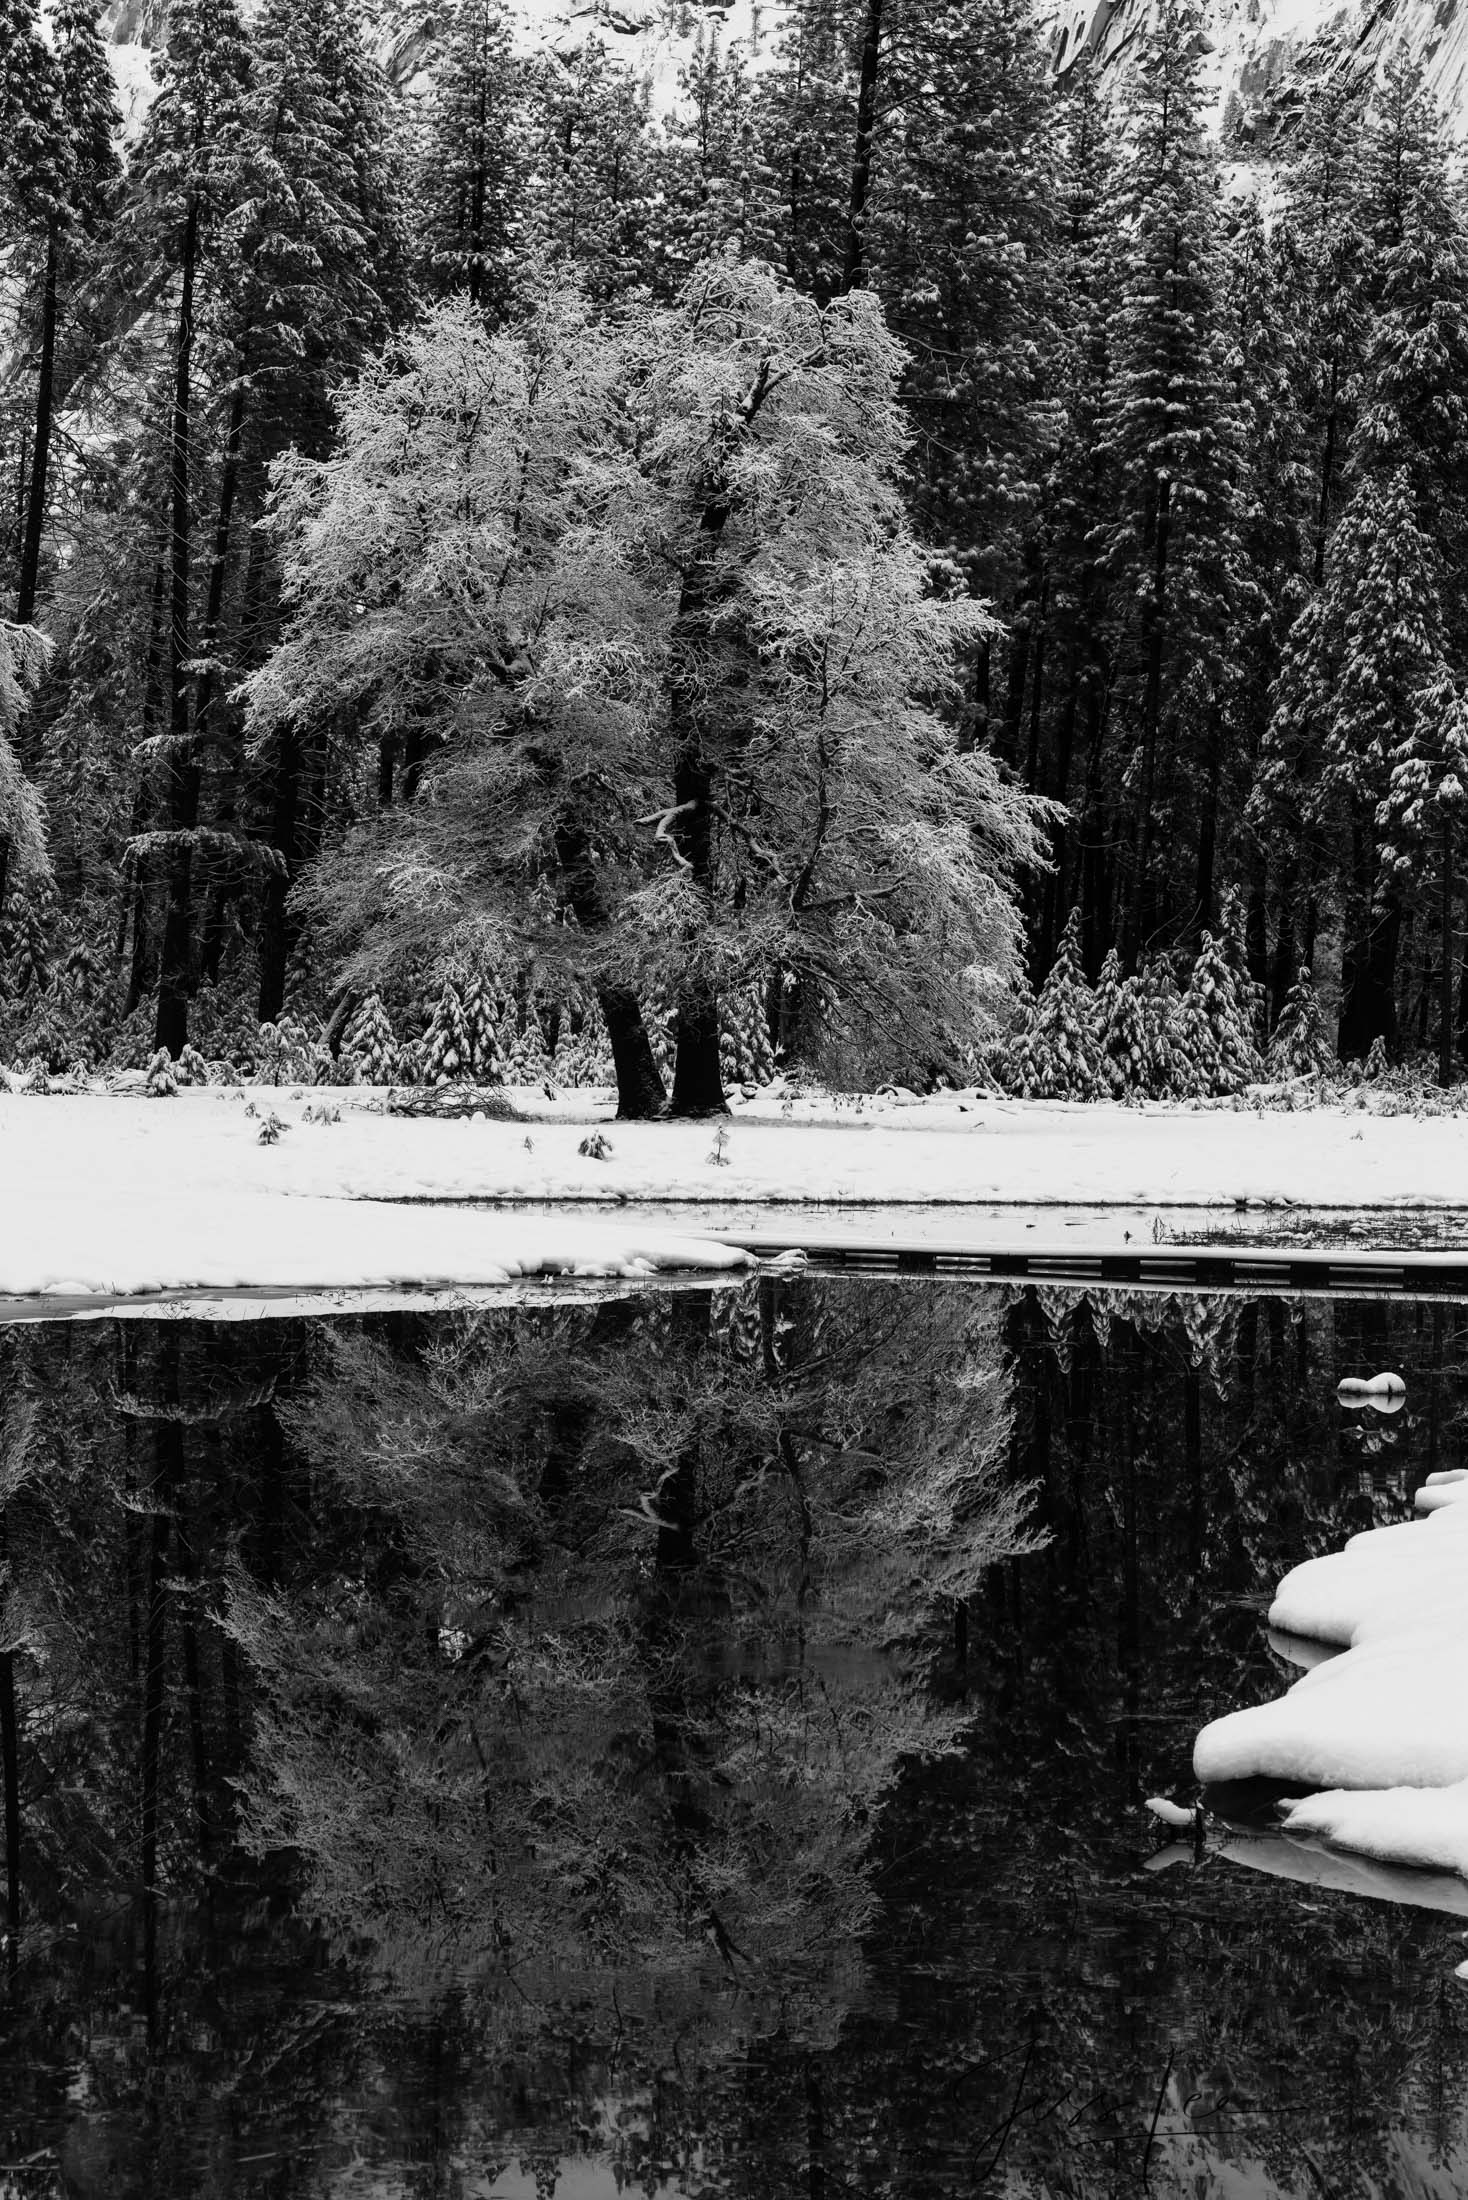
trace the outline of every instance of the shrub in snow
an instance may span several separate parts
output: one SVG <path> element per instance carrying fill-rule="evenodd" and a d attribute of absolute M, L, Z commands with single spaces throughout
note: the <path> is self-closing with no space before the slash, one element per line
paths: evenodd
<path fill-rule="evenodd" d="M 195 1046 L 185 1044 L 173 1069 L 178 1086 L 203 1087 L 211 1082 L 208 1064 Z"/>
<path fill-rule="evenodd" d="M 1379 1034 L 1373 1041 L 1361 1069 L 1361 1076 L 1364 1081 L 1386 1080 L 1391 1076 L 1391 1067 L 1384 1040 Z"/>
<path fill-rule="evenodd" d="M 374 990 L 366 996 L 348 1023 L 342 1041 L 340 1059 L 351 1069 L 353 1081 L 373 1085 L 390 1085 L 399 1075 L 400 1049 L 388 1013 L 379 993 Z"/>
<path fill-rule="evenodd" d="M 420 1043 L 419 1056 L 419 1078 L 425 1084 L 435 1087 L 472 1077 L 472 1046 L 465 1020 L 462 1000 L 457 986 L 450 976 L 444 979 L 433 1015 Z"/>
<path fill-rule="evenodd" d="M 1060 940 L 1054 962 L 1014 1052 L 1012 1088 L 1028 1098 L 1091 1099 L 1103 1091 L 1097 1044 L 1095 996 L 1080 965 L 1079 910 L 1073 910 Z"/>
<path fill-rule="evenodd" d="M 587 1135 L 579 1144 L 577 1149 L 579 1156 L 601 1160 L 611 1159 L 613 1151 L 611 1144 L 604 1134 L 597 1132 Z"/>
<path fill-rule="evenodd" d="M 278 1023 L 264 1022 L 259 1027 L 257 1042 L 257 1059 L 262 1080 L 277 1085 L 293 1083 L 312 1075 L 315 1048 L 304 1027 L 291 1015 L 283 1014 Z"/>
<path fill-rule="evenodd" d="M 149 1095 L 157 1097 L 176 1096 L 179 1088 L 174 1064 L 166 1049 L 158 1048 L 148 1064 L 145 1089 Z"/>
<path fill-rule="evenodd" d="M 1308 968 L 1302 966 L 1283 1006 L 1268 1051 L 1268 1074 L 1279 1079 L 1330 1072 L 1335 1066 L 1336 1050 Z"/>
<path fill-rule="evenodd" d="M 556 1084 L 563 1087 L 611 1084 L 615 1079 L 608 1034 L 599 1008 L 592 998 L 585 1003 L 578 1030 L 572 1031 L 569 1017 L 564 1019 L 550 1067 L 550 1075 Z"/>
<path fill-rule="evenodd" d="M 552 1074 L 552 1059 L 540 1021 L 533 1004 L 526 1004 L 524 1030 L 520 1031 L 511 1026 L 502 1044 L 502 1072 L 505 1083 L 516 1085 L 543 1085 Z"/>

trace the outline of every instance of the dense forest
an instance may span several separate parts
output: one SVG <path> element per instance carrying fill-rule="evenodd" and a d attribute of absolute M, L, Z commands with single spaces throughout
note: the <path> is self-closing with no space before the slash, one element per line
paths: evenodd
<path fill-rule="evenodd" d="M 1119 73 L 1061 79 L 1024 0 L 806 0 L 749 59 L 697 8 L 674 9 L 689 54 L 669 111 L 592 36 L 575 56 L 520 53 L 494 0 L 457 0 L 439 19 L 426 92 L 402 92 L 376 64 L 356 0 L 173 0 L 146 119 L 125 143 L 93 0 L 0 0 L 0 273 L 8 341 L 0 386 L 0 743 L 0 1059 L 47 1072 L 274 1059 L 305 1075 L 533 1074 L 569 1058 L 614 1069 L 624 1113 L 703 1112 L 773 1056 L 837 1082 L 974 1076 L 1058 958 L 1066 984 L 1105 983 L 1146 1037 L 1146 1002 L 1235 991 L 1251 1060 L 1287 1013 L 1315 1056 L 1431 1058 L 1447 1083 L 1468 1030 L 1460 821 L 1468 782 L 1468 211 L 1439 119 L 1407 62 L 1364 91 L 1327 72 L 1294 97 L 1271 169 L 1235 174 L 1204 126 L 1198 12 L 1167 0 Z"/>

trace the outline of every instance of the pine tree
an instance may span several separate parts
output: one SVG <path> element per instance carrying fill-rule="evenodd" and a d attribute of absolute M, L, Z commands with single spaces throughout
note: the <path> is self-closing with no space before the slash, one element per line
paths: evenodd
<path fill-rule="evenodd" d="M 704 20 L 697 26 L 692 55 L 679 69 L 678 99 L 664 123 L 662 145 L 655 151 L 657 198 L 652 227 L 653 276 L 659 293 L 670 297 L 703 259 L 742 249 L 751 239 L 761 179 L 752 90 L 741 48 L 723 49 L 716 27 Z"/>
<path fill-rule="evenodd" d="M 777 1074 L 763 987 L 755 984 L 721 1002 L 720 1048 L 722 1072 L 726 1083 L 765 1085 Z"/>
<path fill-rule="evenodd" d="M 1335 1049 L 1309 968 L 1301 966 L 1270 1040 L 1268 1055 L 1268 1074 L 1280 1079 L 1329 1073 L 1336 1061 Z"/>
<path fill-rule="evenodd" d="M 44 813 L 36 791 L 22 771 L 11 741 L 29 697 L 40 679 L 50 656 L 50 644 L 30 627 L 14 627 L 0 621 L 0 918 L 4 915 L 8 895 L 49 879 Z"/>
<path fill-rule="evenodd" d="M 1102 1089 L 1117 1099 L 1146 1093 L 1159 1094 L 1167 1090 L 1166 1051 L 1158 1042 L 1154 1011 L 1157 998 L 1138 977 L 1123 978 L 1118 955 L 1113 948 L 1105 957 L 1096 990 L 1097 1054 Z"/>
<path fill-rule="evenodd" d="M 379 993 L 374 989 L 365 997 L 348 1024 L 342 1040 L 342 1057 L 350 1063 L 356 1080 L 368 1085 L 389 1085 L 395 1081 L 400 1067 L 400 1049 L 386 1008 Z"/>
<path fill-rule="evenodd" d="M 1055 958 L 1016 1051 L 1013 1088 L 1028 1098 L 1090 1100 L 1105 1091 L 1098 1045 L 1096 998 L 1080 965 L 1079 912 L 1072 912 L 1061 938 Z"/>
<path fill-rule="evenodd" d="M 437 297 L 461 292 L 496 323 L 508 311 L 512 296 L 526 153 L 519 69 L 513 55 L 509 22 L 498 0 L 456 0 L 444 19 L 432 84 L 418 132 L 414 164 L 415 245 L 425 291 Z"/>
<path fill-rule="evenodd" d="M 1204 133 L 1197 80 L 1200 22 L 1191 0 L 1165 0 L 1142 54 L 1112 215 L 1117 244 L 1115 302 L 1109 333 L 1113 370 L 1102 440 L 1117 488 L 1106 553 L 1110 581 L 1127 620 L 1116 640 L 1119 676 L 1115 707 L 1135 757 L 1131 765 L 1131 872 L 1127 938 L 1137 945 L 1154 932 L 1160 905 L 1156 858 L 1171 834 L 1210 832 L 1212 791 L 1223 737 L 1223 634 L 1237 562 L 1234 496 L 1240 426 L 1224 367 L 1219 286 L 1220 250 L 1216 157 Z"/>
<path fill-rule="evenodd" d="M 158 89 L 129 173 L 129 191 L 113 252 L 135 282 L 177 283 L 167 435 L 167 728 L 163 812 L 158 832 L 133 844 L 140 863 L 159 856 L 167 887 L 154 1040 L 176 1058 L 185 1043 L 192 976 L 192 934 L 203 757 L 195 741 L 195 651 L 211 636 L 198 632 L 195 578 L 195 524 L 199 482 L 199 335 L 220 295 L 223 227 L 242 201 L 249 50 L 233 0 L 172 0 Z"/>
<path fill-rule="evenodd" d="M 994 598 L 1006 590 L 1017 559 L 1017 533 L 1033 507 L 1052 429 L 1050 380 L 1059 347 L 1055 282 L 1056 154 L 1048 60 L 1035 19 L 1021 0 L 934 0 L 899 14 L 887 67 L 904 95 L 883 136 L 865 223 L 865 278 L 881 298 L 890 323 L 910 352 L 903 393 L 915 434 L 913 494 L 920 531 L 954 558 L 977 593 Z"/>
<path fill-rule="evenodd" d="M 470 1079 L 473 1075 L 471 1038 L 465 1022 L 462 1000 L 453 978 L 445 978 L 433 1015 L 420 1043 L 420 1081 L 428 1086 L 439 1086 L 453 1081 Z"/>
<path fill-rule="evenodd" d="M 524 197 L 525 238 L 534 253 L 573 264 L 590 297 L 612 299 L 645 282 L 649 261 L 649 236 L 656 217 L 650 106 L 646 87 L 629 71 L 613 63 L 600 39 L 592 38 L 566 63 L 543 64 L 529 99 L 535 130 L 528 150 Z"/>
<path fill-rule="evenodd" d="M 467 1074 L 477 1084 L 501 1083 L 504 1078 L 504 1059 L 498 1036 L 495 1002 L 482 966 L 476 964 L 461 983 L 460 988 L 464 1026 L 468 1041 Z"/>
<path fill-rule="evenodd" d="M 784 16 L 772 64 L 760 74 L 755 96 L 755 130 L 766 157 L 764 234 L 755 236 L 759 249 L 782 265 L 792 283 L 822 302 L 846 288 L 847 233 L 858 94 L 856 47 L 859 11 L 853 0 L 811 0 Z"/>
<path fill-rule="evenodd" d="M 41 356 L 37 379 L 36 430 L 26 495 L 16 593 L 17 623 L 29 623 L 35 604 L 50 445 L 61 234 L 68 208 L 69 163 L 57 59 L 44 35 L 36 0 L 0 0 L 0 239 L 25 260 L 38 255 L 42 263 Z"/>
<path fill-rule="evenodd" d="M 1238 1092 L 1259 1076 L 1259 1059 L 1253 1031 L 1253 1014 L 1246 981 L 1241 975 L 1225 939 L 1206 932 L 1176 1017 L 1176 1050 L 1183 1068 L 1184 1088 L 1191 1096 L 1206 1097 Z"/>

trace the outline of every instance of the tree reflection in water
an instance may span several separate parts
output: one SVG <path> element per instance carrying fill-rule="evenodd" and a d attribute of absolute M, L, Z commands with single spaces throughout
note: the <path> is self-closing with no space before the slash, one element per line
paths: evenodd
<path fill-rule="evenodd" d="M 1153 1874 L 1144 1793 L 1187 1789 L 1190 1740 L 1203 1718 L 1279 1687 L 1257 1608 L 1282 1566 L 1404 1506 L 1416 1478 L 1457 1458 L 1463 1359 L 1458 1310 L 1154 1298 L 772 1277 L 744 1285 L 450 1316 L 222 1325 L 125 1323 L 0 1331 L 0 1497 L 9 1568 L 1 1646 L 14 1686 L 21 1915 L 0 2051 L 0 2192 L 125 2196 L 546 2193 L 578 2162 L 576 2190 L 730 2194 L 1118 2193 L 1451 2191 L 1461 2165 L 1465 2041 L 1446 1920 L 1236 1871 L 1223 1856 Z M 1410 1405 L 1386 1430 L 1346 1422 L 1333 1400 L 1338 1372 L 1405 1364 Z"/>

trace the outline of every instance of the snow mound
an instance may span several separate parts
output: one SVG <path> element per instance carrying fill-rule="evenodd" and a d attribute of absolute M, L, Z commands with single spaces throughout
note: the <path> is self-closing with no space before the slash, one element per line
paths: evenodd
<path fill-rule="evenodd" d="M 1284 1578 L 1268 1617 L 1271 1629 L 1341 1647 L 1341 1654 L 1313 1666 L 1275 1702 L 1229 1714 L 1204 1728 L 1194 1748 L 1194 1769 L 1203 1784 L 1263 1777 L 1298 1785 L 1302 1795 L 1287 1807 L 1286 1831 L 1319 1836 L 1380 1861 L 1468 1874 L 1468 1474 L 1455 1470 L 1431 1477 L 1416 1499 L 1420 1519 L 1356 1535 L 1341 1551 L 1307 1561 Z"/>

